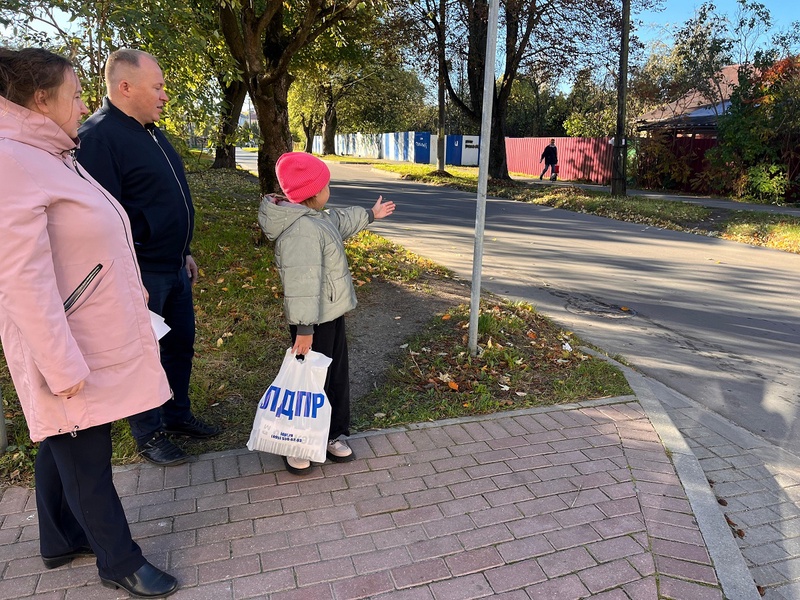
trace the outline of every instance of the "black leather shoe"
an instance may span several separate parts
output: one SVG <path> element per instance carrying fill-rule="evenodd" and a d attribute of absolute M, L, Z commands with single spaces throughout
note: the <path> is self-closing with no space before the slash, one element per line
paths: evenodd
<path fill-rule="evenodd" d="M 101 577 L 102 586 L 113 589 L 122 588 L 135 597 L 150 598 L 165 597 L 176 591 L 178 586 L 177 580 L 172 576 L 149 563 L 146 563 L 131 575 L 117 580 L 105 579 Z"/>
<path fill-rule="evenodd" d="M 158 432 L 147 442 L 139 448 L 141 456 L 151 463 L 162 466 L 168 466 L 181 464 L 186 462 L 190 456 L 177 446 L 166 436 L 164 432 Z"/>
<path fill-rule="evenodd" d="M 76 558 L 84 556 L 92 556 L 94 553 L 90 546 L 82 546 L 73 551 L 52 557 L 46 557 L 42 556 L 42 558 L 45 568 L 50 569 L 54 569 L 69 563 Z"/>
<path fill-rule="evenodd" d="M 192 415 L 188 421 L 164 426 L 164 431 L 171 435 L 184 436 L 197 439 L 202 439 L 214 437 L 222 432 L 222 428 L 218 426 L 205 423 L 193 415 Z"/>

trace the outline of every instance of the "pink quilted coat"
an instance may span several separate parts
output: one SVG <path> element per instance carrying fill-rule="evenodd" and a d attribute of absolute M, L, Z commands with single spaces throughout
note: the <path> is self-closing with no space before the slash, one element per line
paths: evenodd
<path fill-rule="evenodd" d="M 0 97 L 0 339 L 33 441 L 118 420 L 162 404 L 170 397 L 170 389 L 160 364 L 157 340 L 152 330 L 127 217 L 122 207 L 74 161 L 71 152 L 77 144 L 51 120 Z M 83 391 L 70 398 L 53 395 L 86 379 Z M 65 313 L 64 302 L 75 302 Z"/>

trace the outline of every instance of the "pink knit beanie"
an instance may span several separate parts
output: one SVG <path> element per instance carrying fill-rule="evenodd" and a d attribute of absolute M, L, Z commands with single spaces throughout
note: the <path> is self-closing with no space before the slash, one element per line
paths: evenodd
<path fill-rule="evenodd" d="M 324 162 L 311 154 L 303 152 L 289 152 L 280 156 L 276 163 L 276 174 L 281 188 L 287 199 L 293 203 L 300 203 L 318 194 L 330 181 L 330 170 Z"/>

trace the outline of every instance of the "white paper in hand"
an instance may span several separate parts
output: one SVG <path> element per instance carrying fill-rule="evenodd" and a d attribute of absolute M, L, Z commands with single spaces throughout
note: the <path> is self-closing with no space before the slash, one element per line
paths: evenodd
<path fill-rule="evenodd" d="M 156 335 L 159 340 L 165 336 L 170 330 L 170 326 L 166 325 L 165 321 L 163 317 L 157 314 L 152 311 L 148 311 L 150 312 L 151 325 Z"/>

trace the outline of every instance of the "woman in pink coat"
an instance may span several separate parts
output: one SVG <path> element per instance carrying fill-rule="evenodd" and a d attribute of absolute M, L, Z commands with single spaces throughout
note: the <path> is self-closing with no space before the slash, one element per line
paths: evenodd
<path fill-rule="evenodd" d="M 41 554 L 46 568 L 56 568 L 81 555 L 95 554 L 102 584 L 142 597 L 163 597 L 178 588 L 176 579 L 147 562 L 131 535 L 118 494 L 113 486 L 111 464 L 111 422 L 161 405 L 171 394 L 159 360 L 157 340 L 152 329 L 134 251 L 128 219 L 120 205 L 81 168 L 74 159 L 79 121 L 89 112 L 80 97 L 81 88 L 71 64 L 62 57 L 40 49 L 11 50 L 0 47 L 0 180 L 3 188 L 0 215 L 0 339 L 33 441 L 40 442 L 35 468 L 36 495 Z"/>

